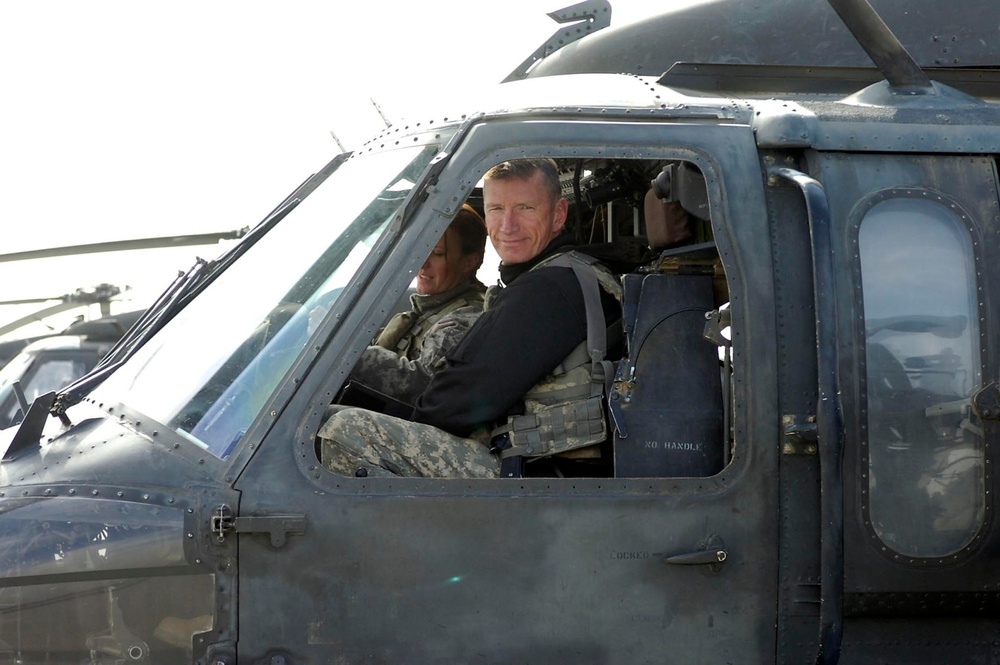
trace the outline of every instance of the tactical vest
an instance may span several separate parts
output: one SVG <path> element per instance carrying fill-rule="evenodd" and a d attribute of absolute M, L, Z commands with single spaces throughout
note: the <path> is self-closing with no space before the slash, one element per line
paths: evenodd
<path fill-rule="evenodd" d="M 470 306 L 483 307 L 484 295 L 481 285 L 478 281 L 472 281 L 467 287 L 459 292 L 457 296 L 452 296 L 450 292 L 441 295 L 440 301 L 445 302 L 444 307 L 435 307 L 433 302 L 424 302 L 419 308 L 415 299 L 421 296 L 411 296 L 411 303 L 414 309 L 408 312 L 402 312 L 393 316 L 374 342 L 375 345 L 394 351 L 398 356 L 415 361 L 419 356 L 422 343 L 427 334 L 435 324 L 447 315 L 463 307 Z"/>
<path fill-rule="evenodd" d="M 622 289 L 616 277 L 593 257 L 572 251 L 556 255 L 535 265 L 532 270 L 548 267 L 568 267 L 573 269 L 583 293 L 587 320 L 587 339 L 579 345 L 548 375 L 531 388 L 524 397 L 525 415 L 509 416 L 505 424 L 493 430 L 490 439 L 507 434 L 510 445 L 499 452 L 502 459 L 517 456 L 530 458 L 550 456 L 580 449 L 607 440 L 608 432 L 603 403 L 614 375 L 613 364 L 606 360 L 607 332 L 600 295 L 601 289 L 621 301 Z M 494 293 L 487 292 L 486 309 L 491 305 Z"/>

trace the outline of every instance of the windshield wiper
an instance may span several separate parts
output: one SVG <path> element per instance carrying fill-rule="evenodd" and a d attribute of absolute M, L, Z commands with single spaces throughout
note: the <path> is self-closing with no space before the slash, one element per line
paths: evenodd
<path fill-rule="evenodd" d="M 108 376 L 119 367 L 158 330 L 175 315 L 213 272 L 205 260 L 199 258 L 197 263 L 185 273 L 180 273 L 175 281 L 112 348 L 106 356 L 88 373 L 61 390 L 50 410 L 51 414 L 57 416 L 68 427 L 71 423 L 64 414 L 68 408 L 78 403 Z"/>

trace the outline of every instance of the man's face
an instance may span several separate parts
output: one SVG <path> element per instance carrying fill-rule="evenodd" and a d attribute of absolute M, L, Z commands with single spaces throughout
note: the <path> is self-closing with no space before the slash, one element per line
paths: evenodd
<path fill-rule="evenodd" d="M 563 229 L 566 219 L 568 203 L 564 198 L 553 199 L 545 185 L 544 176 L 537 171 L 528 178 L 487 179 L 484 183 L 484 203 L 487 232 L 496 251 L 504 265 L 520 264 L 535 258 Z"/>
<path fill-rule="evenodd" d="M 424 295 L 436 295 L 450 290 L 458 286 L 473 273 L 479 258 L 478 254 L 463 255 L 460 250 L 457 232 L 449 227 L 440 239 L 418 272 L 416 283 L 417 292 Z"/>

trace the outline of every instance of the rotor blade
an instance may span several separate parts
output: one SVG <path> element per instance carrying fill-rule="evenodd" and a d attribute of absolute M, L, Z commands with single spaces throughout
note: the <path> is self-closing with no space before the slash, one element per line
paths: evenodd
<path fill-rule="evenodd" d="M 26 325 L 46 317 L 61 313 L 82 306 L 86 303 L 74 302 L 64 302 L 57 305 L 38 311 L 7 324 L 0 326 L 0 336 L 4 335 Z"/>
<path fill-rule="evenodd" d="M 30 304 L 34 304 L 58 300 L 60 300 L 65 296 L 56 296 L 54 297 L 26 298 L 23 299 L 0 301 L 0 306 L 11 305 Z"/>
<path fill-rule="evenodd" d="M 248 231 L 244 229 L 213 233 L 113 241 L 17 252 L 0 255 L 0 263 L 6 262 L 49 258 L 82 254 L 110 252 L 213 244 L 221 240 L 241 238 Z"/>
<path fill-rule="evenodd" d="M 57 296 L 45 297 L 25 298 L 13 300 L 0 301 L 0 306 L 39 303 L 59 300 L 75 303 L 79 305 L 92 304 L 105 304 L 112 298 L 122 293 L 122 288 L 109 284 L 100 284 L 88 289 L 81 288 L 72 293 L 62 294 Z M 130 288 L 126 286 L 126 291 Z"/>

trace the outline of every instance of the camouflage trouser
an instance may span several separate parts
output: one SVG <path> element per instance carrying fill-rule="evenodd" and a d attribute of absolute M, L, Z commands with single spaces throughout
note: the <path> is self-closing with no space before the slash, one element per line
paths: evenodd
<path fill-rule="evenodd" d="M 327 412 L 332 414 L 319 430 L 321 460 L 324 466 L 336 473 L 353 477 L 362 467 L 368 477 L 414 477 L 494 478 L 499 476 L 500 464 L 499 457 L 490 453 L 487 447 L 479 440 L 457 437 L 432 426 L 413 422 L 358 408 L 339 408 Z"/>

